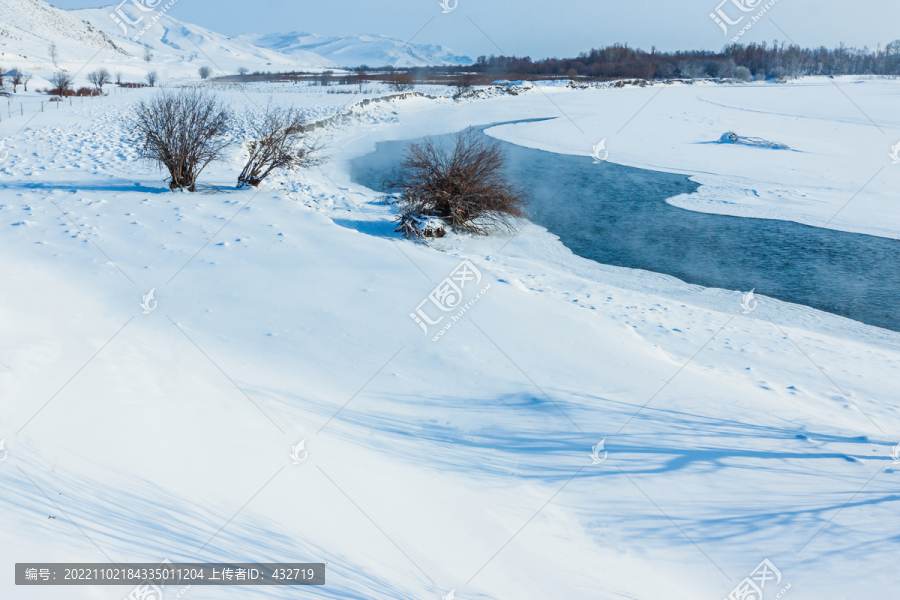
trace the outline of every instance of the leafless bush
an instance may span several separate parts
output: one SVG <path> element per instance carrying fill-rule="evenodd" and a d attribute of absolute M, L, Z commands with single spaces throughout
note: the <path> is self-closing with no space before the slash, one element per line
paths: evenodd
<path fill-rule="evenodd" d="M 753 76 L 750 70 L 746 67 L 742 66 L 738 66 L 735 70 L 735 78 L 740 81 L 747 82 L 752 80 Z"/>
<path fill-rule="evenodd" d="M 454 98 L 459 98 L 466 93 L 472 90 L 476 78 L 470 73 L 462 73 L 454 82 L 455 91 Z"/>
<path fill-rule="evenodd" d="M 199 76 L 200 74 L 201 79 L 206 79 L 210 77 L 211 73 L 211 69 L 207 66 L 203 66 L 198 69 Z"/>
<path fill-rule="evenodd" d="M 196 191 L 196 179 L 204 168 L 213 161 L 221 159 L 228 142 L 224 137 L 233 113 L 217 97 L 205 91 L 183 89 L 177 92 L 161 91 L 154 99 L 138 102 L 131 123 L 139 144 L 141 156 L 156 163 L 158 167 L 169 172 L 169 188 Z"/>
<path fill-rule="evenodd" d="M 73 81 L 73 76 L 60 70 L 51 76 L 50 81 L 54 87 L 53 93 L 54 93 L 60 96 L 64 96 L 68 94 L 68 91 Z"/>
<path fill-rule="evenodd" d="M 150 87 L 154 87 L 158 81 L 158 75 L 155 71 L 151 71 L 146 74 L 145 79 Z"/>
<path fill-rule="evenodd" d="M 524 216 L 523 208 L 525 201 L 524 192 L 509 181 L 505 173 L 505 156 L 498 142 L 482 136 L 470 128 L 456 135 L 450 148 L 430 139 L 409 145 L 400 166 L 385 183 L 387 189 L 399 192 L 399 230 L 409 237 L 417 238 L 429 235 L 428 230 L 437 230 L 433 225 L 435 218 L 449 226 L 451 230 L 483 235 L 498 229 L 512 230 L 517 219 Z M 440 236 L 443 232 L 429 234 Z"/>
<path fill-rule="evenodd" d="M 100 68 L 90 73 L 87 77 L 88 80 L 101 94 L 103 86 L 111 81 L 111 76 L 109 72 L 106 68 Z"/>
<path fill-rule="evenodd" d="M 414 88 L 414 81 L 413 74 L 408 72 L 397 72 L 390 76 L 387 81 L 389 86 L 393 91 L 402 92 L 409 91 Z"/>
<path fill-rule="evenodd" d="M 238 179 L 238 188 L 248 185 L 257 186 L 275 169 L 297 170 L 321 164 L 322 160 L 318 155 L 320 149 L 315 141 L 308 140 L 304 128 L 304 119 L 299 110 L 276 106 L 269 103 L 261 120 L 251 124 L 254 138 L 247 143 L 248 159 Z"/>

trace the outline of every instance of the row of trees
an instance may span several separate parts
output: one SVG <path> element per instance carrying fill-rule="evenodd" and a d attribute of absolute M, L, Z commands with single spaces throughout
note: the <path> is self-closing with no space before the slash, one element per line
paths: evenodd
<path fill-rule="evenodd" d="M 200 89 L 183 89 L 179 91 L 161 91 L 154 98 L 139 102 L 135 108 L 130 124 L 141 156 L 168 173 L 169 188 L 196 192 L 196 182 L 201 172 L 212 162 L 224 159 L 226 151 L 232 142 L 229 136 L 234 118 L 232 110 L 214 94 Z M 276 106 L 269 102 L 261 118 L 250 118 L 251 137 L 246 142 L 247 160 L 238 177 L 237 187 L 257 186 L 276 169 L 296 170 L 320 164 L 319 147 L 316 141 L 308 139 L 302 113 L 296 109 Z"/>
<path fill-rule="evenodd" d="M 50 93 L 60 96 L 67 96 L 73 94 L 72 87 L 74 80 L 74 75 L 64 71 L 60 71 L 55 73 L 51 76 L 50 81 L 53 86 Z M 100 68 L 87 75 L 87 80 L 92 84 L 98 95 L 102 94 L 103 86 L 112 83 L 113 77 L 106 68 Z M 147 84 L 153 88 L 158 81 L 158 77 L 155 71 L 149 71 L 146 76 Z M 115 77 L 117 85 L 124 85 L 121 73 L 117 73 Z"/>
<path fill-rule="evenodd" d="M 668 78 L 672 77 L 693 78 L 707 77 L 732 78 L 740 67 L 747 69 L 757 78 L 794 78 L 807 75 L 840 75 L 857 74 L 900 75 L 900 40 L 893 41 L 882 48 L 847 48 L 843 43 L 833 50 L 823 47 L 809 49 L 775 40 L 770 46 L 766 43 L 730 44 L 720 52 L 695 51 L 661 52 L 654 47 L 648 52 L 619 44 L 590 50 L 572 58 L 554 58 L 532 61 L 530 57 L 480 56 L 469 70 L 482 73 L 517 73 L 531 75 L 584 76 L 595 78 Z"/>
<path fill-rule="evenodd" d="M 27 93 L 27 83 L 32 79 L 32 75 L 15 67 L 7 73 L 1 65 L 0 67 L 0 96 L 8 97 L 10 93 L 7 89 L 8 84 L 12 86 L 12 93 L 18 92 L 18 86 L 22 85 Z"/>
<path fill-rule="evenodd" d="M 0 96 L 7 97 L 11 94 L 7 87 L 12 86 L 12 93 L 18 93 L 18 86 L 23 86 L 24 91 L 28 92 L 27 85 L 33 78 L 32 74 L 16 68 L 6 73 L 0 66 Z M 49 80 L 53 87 L 49 93 L 61 96 L 73 95 L 74 75 L 65 71 L 59 71 L 50 76 Z M 99 68 L 87 75 L 87 79 L 98 95 L 103 93 L 103 86 L 113 82 L 113 75 L 105 68 Z M 145 77 L 148 86 L 154 87 L 159 80 L 156 71 L 149 71 Z M 119 85 L 125 85 L 121 72 L 116 72 L 115 77 L 115 83 Z"/>

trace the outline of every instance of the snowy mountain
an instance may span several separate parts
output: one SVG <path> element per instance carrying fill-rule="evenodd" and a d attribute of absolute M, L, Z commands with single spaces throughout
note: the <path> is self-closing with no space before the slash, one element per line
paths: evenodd
<path fill-rule="evenodd" d="M 54 7 L 42 0 L 0 0 L 0 67 L 24 69 L 33 74 L 35 87 L 46 86 L 53 72 L 62 69 L 78 74 L 76 85 L 84 85 L 83 79 L 90 70 L 99 67 L 122 73 L 126 80 L 142 80 L 148 71 L 156 71 L 161 79 L 196 77 L 200 66 L 209 66 L 215 75 L 232 74 L 242 67 L 251 71 L 316 70 L 336 67 L 335 63 L 314 53 L 299 50 L 286 54 L 270 49 L 259 48 L 246 41 L 233 39 L 198 26 L 179 21 L 160 11 L 143 12 L 132 4 L 102 8 L 66 11 Z M 150 61 L 144 62 L 145 44 L 151 49 Z M 55 45 L 56 57 L 51 56 L 50 45 Z"/>
<path fill-rule="evenodd" d="M 115 14 L 116 6 L 94 9 L 75 10 L 70 12 L 101 31 L 132 55 L 142 58 L 145 44 L 159 57 L 186 64 L 193 75 L 200 66 L 209 66 L 215 74 L 233 74 L 241 66 L 253 71 L 275 71 L 293 69 L 312 69 L 337 66 L 333 62 L 312 52 L 299 51 L 286 54 L 256 46 L 249 42 L 231 38 L 196 25 L 186 23 L 165 15 L 143 32 L 145 26 L 156 13 L 142 13 L 130 3 L 117 9 L 125 12 L 131 22 L 138 22 L 134 27 L 122 18 L 118 24 L 111 15 Z"/>
<path fill-rule="evenodd" d="M 0 58 L 8 60 L 15 58 L 49 58 L 49 44 L 55 43 L 60 56 L 77 48 L 83 48 L 85 52 L 90 51 L 105 50 L 114 53 L 121 53 L 121 49 L 103 32 L 69 12 L 54 7 L 41 0 L 0 0 Z"/>
<path fill-rule="evenodd" d="M 449 49 L 439 45 L 409 44 L 401 40 L 379 35 L 369 35 L 334 37 L 328 37 L 307 33 L 292 32 L 281 34 L 247 35 L 238 38 L 261 47 L 279 51 L 286 54 L 295 55 L 312 52 L 342 66 L 353 67 L 365 64 L 371 67 L 377 67 L 389 64 L 398 67 L 438 65 L 465 65 L 472 64 L 472 59 L 466 56 L 456 55 Z"/>

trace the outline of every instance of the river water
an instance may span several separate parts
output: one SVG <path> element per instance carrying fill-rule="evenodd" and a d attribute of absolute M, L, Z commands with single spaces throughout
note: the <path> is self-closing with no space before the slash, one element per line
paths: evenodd
<path fill-rule="evenodd" d="M 529 219 L 558 236 L 575 254 L 605 264 L 646 270 L 674 276 L 688 283 L 746 292 L 753 288 L 757 294 L 807 306 L 894 331 L 900 331 L 900 311 L 896 310 L 900 291 L 900 241 L 808 226 L 786 221 L 707 214 L 681 209 L 666 203 L 666 198 L 694 191 L 699 187 L 685 176 L 621 166 L 606 162 L 596 164 L 588 157 L 557 154 L 500 142 L 507 155 L 510 175 L 529 189 Z M 412 140 L 377 143 L 376 152 L 351 161 L 351 178 L 357 183 L 381 192 L 385 176 L 400 162 L 404 147 Z M 476 128 L 480 135 L 491 125 Z M 450 136 L 434 136 L 447 143 Z M 763 152 L 786 152 L 782 150 L 759 149 Z"/>

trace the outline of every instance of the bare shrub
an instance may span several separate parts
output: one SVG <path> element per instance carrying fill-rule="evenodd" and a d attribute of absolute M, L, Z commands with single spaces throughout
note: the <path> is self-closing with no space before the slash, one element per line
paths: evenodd
<path fill-rule="evenodd" d="M 153 99 L 139 102 L 136 106 L 131 122 L 142 157 L 156 163 L 159 168 L 169 173 L 169 188 L 196 191 L 196 179 L 208 164 L 223 157 L 224 150 L 230 143 L 224 138 L 233 113 L 216 96 L 204 91 L 183 89 L 177 92 L 162 91 Z"/>
<path fill-rule="evenodd" d="M 315 141 L 308 141 L 304 126 L 304 118 L 299 110 L 276 106 L 269 103 L 261 120 L 251 124 L 254 138 L 247 143 L 248 159 L 238 179 L 238 187 L 249 185 L 256 187 L 275 169 L 297 170 L 321 164 L 322 160 L 318 155 L 320 149 Z"/>
<path fill-rule="evenodd" d="M 87 77 L 88 81 L 102 94 L 103 85 L 111 82 L 111 76 L 109 72 L 106 68 L 100 68 L 90 73 Z"/>
<path fill-rule="evenodd" d="M 198 69 L 199 76 L 204 80 L 209 78 L 211 74 L 211 69 L 207 66 L 203 66 Z"/>
<path fill-rule="evenodd" d="M 151 71 L 146 74 L 145 78 L 147 82 L 150 87 L 154 87 L 158 81 L 158 75 L 155 71 Z"/>
<path fill-rule="evenodd" d="M 517 219 L 524 216 L 525 193 L 508 180 L 505 171 L 506 158 L 499 143 L 469 129 L 456 135 L 450 148 L 428 138 L 423 143 L 412 143 L 407 147 L 401 165 L 384 184 L 387 189 L 399 192 L 399 230 L 413 238 L 431 235 L 439 237 L 443 233 L 434 226 L 435 219 L 449 226 L 453 231 L 484 235 L 494 230 L 512 230 Z"/>
<path fill-rule="evenodd" d="M 413 74 L 408 72 L 395 72 L 388 77 L 387 82 L 389 86 L 393 91 L 402 92 L 409 91 L 414 88 L 414 81 Z"/>
<path fill-rule="evenodd" d="M 454 98 L 459 98 L 468 92 L 471 91 L 474 85 L 475 79 L 474 75 L 470 73 L 462 73 L 454 82 L 454 86 L 456 90 L 454 94 Z"/>
<path fill-rule="evenodd" d="M 51 76 L 50 81 L 54 87 L 52 93 L 62 96 L 68 95 L 71 86 L 73 81 L 73 76 L 68 73 L 61 71 L 55 73 Z"/>
<path fill-rule="evenodd" d="M 742 66 L 738 66 L 735 70 L 735 78 L 740 81 L 747 82 L 752 80 L 753 76 L 750 70 L 746 67 Z"/>

